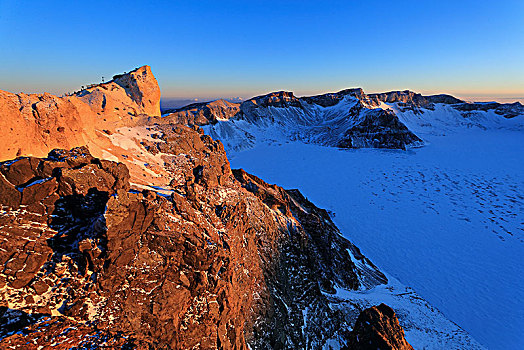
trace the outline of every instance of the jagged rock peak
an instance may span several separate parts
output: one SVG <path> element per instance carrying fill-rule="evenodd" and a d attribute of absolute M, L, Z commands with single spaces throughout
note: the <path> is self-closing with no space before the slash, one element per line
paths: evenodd
<path fill-rule="evenodd" d="M 118 127 L 133 125 L 139 116 L 160 116 L 160 90 L 157 81 L 153 75 L 149 66 L 144 66 L 124 74 L 115 76 L 110 82 L 90 85 L 79 91 L 59 97 L 48 93 L 40 94 L 15 94 L 0 90 L 0 129 L 5 131 L 5 137 L 0 138 L 0 160 L 10 159 L 18 155 L 35 156 L 44 156 L 55 147 L 67 149 L 87 144 L 91 150 L 100 150 L 106 148 L 107 137 L 101 137 L 100 130 L 114 131 Z"/>
<path fill-rule="evenodd" d="M 156 116 L 160 115 L 160 95 L 161 95 L 157 80 L 152 73 L 150 66 L 144 65 L 126 74 L 114 75 L 113 81 L 124 88 L 128 94 L 135 102 L 143 107 L 146 115 Z"/>
<path fill-rule="evenodd" d="M 413 350 L 413 347 L 408 343 L 404 337 L 404 332 L 399 322 L 393 309 L 383 303 L 378 306 L 374 306 L 361 312 L 353 328 L 350 344 L 348 349 L 369 350 L 374 350 L 378 349 L 385 350 Z"/>
<path fill-rule="evenodd" d="M 163 122 L 167 121 L 171 123 L 187 125 L 199 125 L 214 124 L 218 121 L 228 120 L 236 115 L 240 110 L 240 103 L 229 102 L 228 100 L 220 99 L 215 101 L 194 103 L 180 108 L 172 109 L 168 109 L 163 112 L 164 117 Z"/>
<path fill-rule="evenodd" d="M 160 89 L 157 81 L 148 65 L 144 65 L 126 73 L 114 75 L 112 80 L 106 83 L 95 84 L 89 85 L 84 89 L 74 94 L 79 97 L 90 96 L 99 93 L 106 93 L 106 90 L 113 91 L 116 85 L 123 88 L 128 97 L 140 107 L 140 113 L 146 114 L 152 116 L 160 116 Z M 102 100 L 103 107 L 101 108 L 105 110 L 105 104 Z M 83 99 L 92 102 L 92 99 Z"/>
<path fill-rule="evenodd" d="M 243 102 L 241 107 L 252 105 L 255 105 L 259 107 L 270 107 L 268 106 L 276 107 L 300 106 L 299 100 L 294 94 L 293 92 L 285 91 L 277 91 L 264 95 L 258 96 Z"/>

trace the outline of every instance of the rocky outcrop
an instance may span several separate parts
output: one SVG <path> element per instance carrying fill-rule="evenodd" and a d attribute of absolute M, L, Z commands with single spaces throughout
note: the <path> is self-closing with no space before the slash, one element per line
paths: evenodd
<path fill-rule="evenodd" d="M 452 104 L 462 103 L 463 101 L 450 95 L 444 94 L 437 94 L 439 95 L 434 95 L 424 96 L 425 99 L 431 103 Z"/>
<path fill-rule="evenodd" d="M 157 82 L 151 71 L 150 66 L 143 66 L 125 74 L 115 75 L 109 84 L 113 83 L 123 87 L 126 93 L 139 107 L 141 112 L 150 116 L 156 116 L 160 115 L 160 90 Z M 93 91 L 89 91 L 90 94 Z"/>
<path fill-rule="evenodd" d="M 401 122 L 392 110 L 375 109 L 368 112 L 360 123 L 350 128 L 345 132 L 343 137 L 339 142 L 338 146 L 342 148 L 375 148 L 404 149 L 410 146 L 422 145 L 423 141 L 413 133 Z"/>
<path fill-rule="evenodd" d="M 165 122 L 176 124 L 189 125 L 197 125 L 201 126 L 209 124 L 214 124 L 220 121 L 229 120 L 239 113 L 240 109 L 240 103 L 234 103 L 222 99 L 211 102 L 196 103 L 177 109 L 168 109 L 163 112 Z"/>
<path fill-rule="evenodd" d="M 0 128 L 4 131 L 0 140 L 0 160 L 12 159 L 18 155 L 44 156 L 54 148 L 70 148 L 87 144 L 96 153 L 106 147 L 102 130 L 111 130 L 123 126 L 133 125 L 136 118 L 142 115 L 160 115 L 160 90 L 157 82 L 148 66 L 143 66 L 129 73 L 118 76 L 113 80 L 107 83 L 92 85 L 78 92 L 62 97 L 58 97 L 47 93 L 41 94 L 14 94 L 0 90 Z"/>
<path fill-rule="evenodd" d="M 403 91 L 393 91 L 385 93 L 377 94 L 370 94 L 369 97 L 374 100 L 378 102 L 391 103 L 395 103 L 403 110 L 409 109 L 415 111 L 416 113 L 420 113 L 420 108 L 432 109 L 434 105 L 430 101 L 420 94 L 407 90 Z"/>
<path fill-rule="evenodd" d="M 369 288 L 387 281 L 384 275 L 349 242 L 343 238 L 325 211 L 317 208 L 296 191 L 286 191 L 239 170 L 231 172 L 222 145 L 194 128 L 161 125 L 162 135 L 149 145 L 151 150 L 171 154 L 172 179 L 169 187 L 142 190 L 129 183 L 129 173 L 123 164 L 94 158 L 86 148 L 54 150 L 45 158 L 22 157 L 0 164 L 2 193 L 9 194 L 1 197 L 0 236 L 3 248 L 0 252 L 0 302 L 4 323 L 11 325 L 0 341 L 1 346 L 19 346 L 28 342 L 45 347 L 54 344 L 59 348 L 101 346 L 137 348 L 218 349 L 264 348 L 321 348 L 327 341 L 349 344 L 351 326 L 341 312 L 331 309 L 328 298 L 335 286 L 350 289 Z"/>
<path fill-rule="evenodd" d="M 397 319 L 394 310 L 385 304 L 369 308 L 363 311 L 359 316 L 353 329 L 351 336 L 351 340 L 347 349 L 352 349 L 373 350 L 377 349 L 390 350 L 413 350 L 412 346 L 404 339 L 404 332 Z"/>

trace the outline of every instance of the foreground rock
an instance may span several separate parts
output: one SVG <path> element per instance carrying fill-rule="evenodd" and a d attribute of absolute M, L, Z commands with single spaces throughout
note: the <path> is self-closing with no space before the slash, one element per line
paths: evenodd
<path fill-rule="evenodd" d="M 350 243 L 342 237 L 325 212 L 311 204 L 297 191 L 286 191 L 239 170 L 231 172 L 221 144 L 194 130 L 179 126 L 174 128 L 153 146 L 174 156 L 171 186 L 156 191 L 131 189 L 127 168 L 122 164 L 95 158 L 84 148 L 51 151 L 47 158 L 22 157 L 0 164 L 1 199 L 0 238 L 3 248 L 0 252 L 0 303 L 5 332 L 1 341 L 2 347 L 30 345 L 59 348 L 100 346 L 140 348 L 211 349 L 270 348 L 320 348 L 327 343 L 349 344 L 351 326 L 339 311 L 330 309 L 327 296 L 335 292 L 335 286 L 351 289 L 369 288 L 387 281 L 383 274 Z"/>
<path fill-rule="evenodd" d="M 391 308 L 384 304 L 380 304 L 379 306 L 366 309 L 361 313 L 356 322 L 351 336 L 351 340 L 348 349 L 366 349 L 373 350 L 377 349 L 392 350 L 413 350 L 412 346 L 408 344 L 404 337 L 404 332 L 397 319 L 395 313 Z"/>

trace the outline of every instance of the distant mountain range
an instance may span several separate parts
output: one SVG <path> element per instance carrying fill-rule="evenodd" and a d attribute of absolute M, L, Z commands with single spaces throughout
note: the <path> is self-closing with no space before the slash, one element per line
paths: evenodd
<path fill-rule="evenodd" d="M 161 109 L 164 110 L 178 108 L 186 106 L 195 103 L 199 103 L 216 100 L 212 98 L 161 98 L 160 103 Z M 244 100 L 240 97 L 231 97 L 229 98 L 220 98 L 230 102 L 241 102 Z"/>
<path fill-rule="evenodd" d="M 333 93 L 298 98 L 291 92 L 280 91 L 252 98 L 241 103 L 234 103 L 223 100 L 191 104 L 184 107 L 162 110 L 165 120 L 176 123 L 200 125 L 213 137 L 222 141 L 228 150 L 237 151 L 254 146 L 258 142 L 281 142 L 285 140 L 300 140 L 305 142 L 344 148 L 383 148 L 402 149 L 421 146 L 424 142 L 414 131 L 421 127 L 429 127 L 444 117 L 451 123 L 458 127 L 465 124 L 481 127 L 509 126 L 521 122 L 519 116 L 524 115 L 524 106 L 518 102 L 505 104 L 494 102 L 466 102 L 450 95 L 436 95 L 426 96 L 410 91 L 397 91 L 375 94 L 365 94 L 362 89 L 356 88 Z"/>

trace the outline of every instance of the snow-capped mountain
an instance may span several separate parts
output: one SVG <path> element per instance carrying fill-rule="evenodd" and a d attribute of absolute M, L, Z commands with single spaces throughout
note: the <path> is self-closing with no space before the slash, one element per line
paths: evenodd
<path fill-rule="evenodd" d="M 298 98 L 291 92 L 281 91 L 253 98 L 242 103 L 232 103 L 221 100 L 205 103 L 193 104 L 179 109 L 163 111 L 164 118 L 172 121 L 200 125 L 211 136 L 222 141 L 227 151 L 234 152 L 252 147 L 258 143 L 266 144 L 297 140 L 308 143 L 345 148 L 379 148 L 400 149 L 421 146 L 423 141 L 417 131 L 435 126 L 434 132 L 442 132 L 451 128 L 474 127 L 509 127 L 522 125 L 521 118 L 512 119 L 524 114 L 524 106 L 517 102 L 512 104 L 488 103 L 468 103 L 449 95 L 439 95 L 425 96 L 409 91 L 396 91 L 385 93 L 366 95 L 362 89 L 347 89 L 339 92 L 307 97 Z"/>

